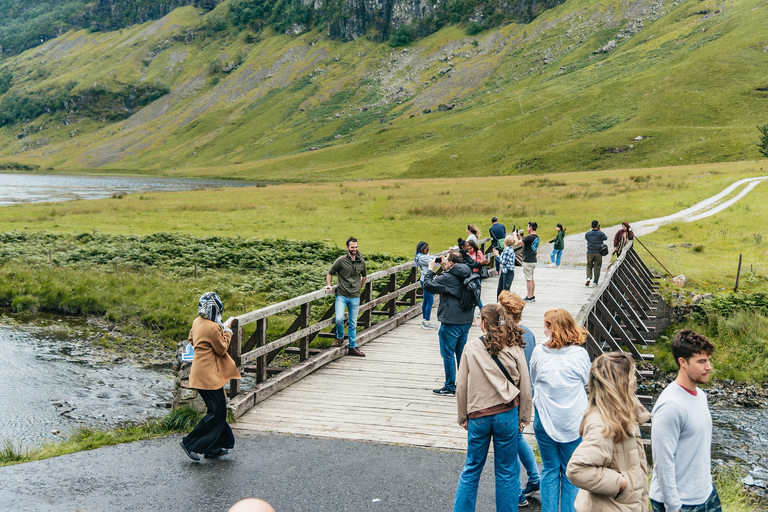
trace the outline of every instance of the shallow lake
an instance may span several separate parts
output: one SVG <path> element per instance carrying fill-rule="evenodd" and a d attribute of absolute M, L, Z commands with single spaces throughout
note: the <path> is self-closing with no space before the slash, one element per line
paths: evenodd
<path fill-rule="evenodd" d="M 70 201 L 80 199 L 98 199 L 111 197 L 116 194 L 189 190 L 205 188 L 255 186 L 259 183 L 228 180 L 207 180 L 143 177 L 115 177 L 23 174 L 7 173 L 0 173 L 0 206 L 25 203 Z"/>
<path fill-rule="evenodd" d="M 85 327 L 77 322 L 62 322 L 60 328 L 0 324 L 0 350 L 3 354 L 3 369 L 0 373 L 0 443 L 5 439 L 28 446 L 59 438 L 83 426 L 109 427 L 127 420 L 138 420 L 166 414 L 167 410 L 156 404 L 172 400 L 173 376 L 170 369 L 153 369 L 126 362 L 102 362 L 93 356 L 78 336 L 78 332 Z"/>

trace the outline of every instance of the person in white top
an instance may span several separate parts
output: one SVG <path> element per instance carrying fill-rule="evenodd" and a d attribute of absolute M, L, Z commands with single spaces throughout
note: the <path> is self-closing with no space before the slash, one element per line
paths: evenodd
<path fill-rule="evenodd" d="M 720 500 L 711 478 L 711 456 L 712 422 L 706 395 L 697 385 L 707 383 L 712 367 L 710 360 L 714 351 L 714 345 L 704 336 L 694 331 L 686 329 L 678 332 L 672 342 L 672 352 L 679 369 L 676 380 L 661 393 L 654 406 L 651 435 L 652 445 L 653 469 L 650 490 L 651 505 L 654 512 L 675 512 L 682 511 L 721 512 Z"/>
<path fill-rule="evenodd" d="M 533 404 L 535 408 L 534 431 L 542 461 L 542 469 L 540 487 L 542 512 L 575 512 L 574 504 L 578 490 L 567 478 L 566 471 L 571 455 L 581 441 L 579 433 L 581 422 L 588 405 L 585 387 L 589 378 L 591 363 L 588 353 L 582 346 L 586 340 L 586 331 L 577 325 L 570 313 L 563 309 L 555 309 L 546 312 L 544 318 L 544 333 L 547 338 L 543 344 L 536 346 L 531 357 L 530 370 L 534 391 Z"/>
<path fill-rule="evenodd" d="M 476 245 L 480 246 L 479 239 L 479 229 L 476 225 L 470 224 L 467 227 L 467 241 L 473 240 Z"/>

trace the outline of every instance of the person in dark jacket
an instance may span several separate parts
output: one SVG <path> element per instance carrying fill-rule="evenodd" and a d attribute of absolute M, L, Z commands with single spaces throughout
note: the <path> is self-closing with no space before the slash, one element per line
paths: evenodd
<path fill-rule="evenodd" d="M 489 233 L 491 237 L 491 250 L 496 249 L 501 254 L 505 248 L 501 242 L 506 238 L 506 230 L 504 225 L 498 222 L 497 216 L 493 216 L 491 219 L 492 224 L 489 229 Z M 495 266 L 498 274 L 500 270 L 500 262 L 498 256 L 496 259 Z"/>
<path fill-rule="evenodd" d="M 602 263 L 602 256 L 601 251 L 603 243 L 607 240 L 607 237 L 600 229 L 599 223 L 596 219 L 591 222 L 592 229 L 585 234 L 585 238 L 587 242 L 587 263 L 586 270 L 587 280 L 585 286 L 589 286 L 592 279 L 594 287 L 598 285 Z"/>
<path fill-rule="evenodd" d="M 622 222 L 622 228 L 618 231 L 617 231 L 614 237 L 613 246 L 614 246 L 613 253 L 619 256 L 621 253 L 624 247 L 629 241 L 634 239 L 634 235 L 633 231 L 630 226 L 627 222 Z"/>
<path fill-rule="evenodd" d="M 456 370 L 462 354 L 473 319 L 473 310 L 460 308 L 460 298 L 464 280 L 473 273 L 468 266 L 462 263 L 462 256 L 458 251 L 452 250 L 439 262 L 444 272 L 440 275 L 436 275 L 434 271 L 436 264 L 435 259 L 430 262 L 424 278 L 424 289 L 429 293 L 440 294 L 440 298 L 437 315 L 441 325 L 438 333 L 440 342 L 440 351 L 444 362 L 445 382 L 443 388 L 432 390 L 435 394 L 445 396 L 455 396 L 456 382 Z"/>

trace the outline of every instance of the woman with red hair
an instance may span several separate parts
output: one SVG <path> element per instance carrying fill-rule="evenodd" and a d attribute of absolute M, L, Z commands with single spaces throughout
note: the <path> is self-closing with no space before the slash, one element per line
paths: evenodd
<path fill-rule="evenodd" d="M 542 461 L 540 488 L 542 512 L 575 512 L 574 504 L 578 490 L 567 478 L 566 469 L 571 456 L 581 440 L 579 429 L 588 404 L 587 396 L 584 387 L 588 384 L 591 362 L 586 350 L 582 346 L 586 340 L 586 331 L 577 325 L 570 313 L 563 309 L 555 309 L 546 312 L 544 318 L 544 333 L 546 338 L 543 344 L 536 346 L 531 357 L 530 370 L 534 391 L 533 404 L 535 408 L 534 431 Z"/>

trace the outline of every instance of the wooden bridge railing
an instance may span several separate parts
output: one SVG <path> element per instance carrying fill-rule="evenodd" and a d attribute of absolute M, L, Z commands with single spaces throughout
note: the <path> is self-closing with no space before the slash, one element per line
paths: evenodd
<path fill-rule="evenodd" d="M 317 337 L 335 338 L 335 307 L 332 303 L 317 320 L 313 322 L 311 312 L 315 303 L 335 294 L 336 287 L 330 290 L 323 289 L 237 316 L 232 323 L 233 336 L 230 345 L 229 353 L 236 363 L 245 373 L 255 373 L 256 386 L 247 390 L 241 390 L 239 380 L 230 380 L 230 407 L 237 418 L 254 405 L 324 365 L 345 355 L 348 350 L 347 346 L 324 349 L 312 349 L 309 344 Z M 421 287 L 417 277 L 417 269 L 412 261 L 367 275 L 361 295 L 358 323 L 357 345 L 362 345 L 391 330 L 421 313 L 421 306 L 418 302 L 417 289 Z M 267 343 L 267 329 L 270 317 L 279 314 L 284 314 L 298 308 L 298 313 L 294 321 L 278 339 Z M 299 355 L 299 363 L 288 368 L 277 368 L 268 366 L 282 350 Z M 377 296 L 373 297 L 374 290 L 373 283 L 380 280 L 386 280 L 386 284 Z M 256 323 L 256 330 L 244 340 L 243 326 Z M 495 257 L 490 254 L 489 273 L 495 275 Z M 480 240 L 483 252 L 491 238 Z M 386 317 L 378 322 L 373 320 L 378 317 Z M 404 277 L 398 286 L 399 276 Z M 443 255 L 448 251 L 444 251 L 435 255 Z M 298 342 L 298 347 L 290 346 Z"/>
<path fill-rule="evenodd" d="M 655 313 L 659 298 L 657 279 L 635 251 L 631 240 L 616 261 L 610 265 L 607 272 L 602 276 L 600 284 L 588 301 L 581 309 L 576 318 L 577 323 L 584 326 L 588 331 L 586 347 L 592 359 L 605 352 L 626 350 L 638 361 L 653 361 L 653 355 L 640 352 L 640 346 L 647 347 L 655 342 L 646 335 L 654 329 L 646 324 L 655 319 Z M 653 372 L 638 371 L 638 377 L 646 377 Z"/>

